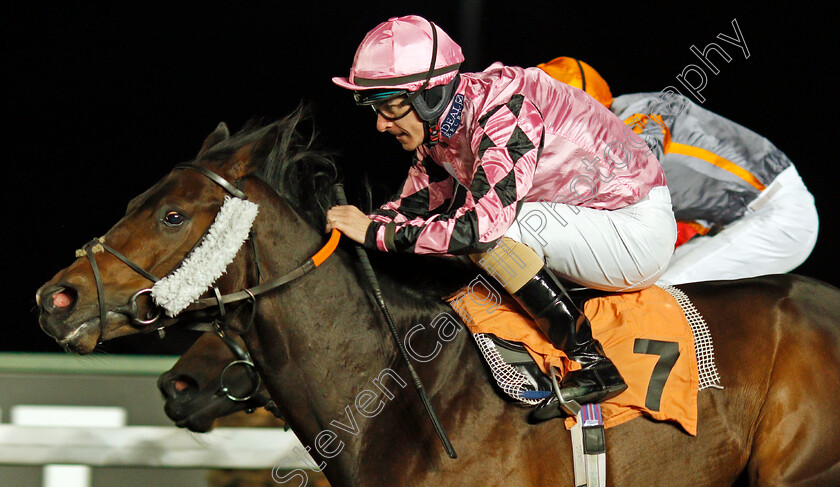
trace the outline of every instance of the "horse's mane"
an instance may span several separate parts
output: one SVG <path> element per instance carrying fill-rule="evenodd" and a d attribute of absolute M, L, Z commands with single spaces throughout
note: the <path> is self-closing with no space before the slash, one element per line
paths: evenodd
<path fill-rule="evenodd" d="M 238 131 L 229 138 L 212 147 L 201 159 L 213 161 L 227 161 L 241 147 L 259 140 L 271 130 L 277 128 L 277 137 L 274 145 L 256 174 L 261 179 L 271 186 L 293 209 L 311 225 L 317 227 L 322 226 L 327 209 L 333 204 L 331 187 L 338 179 L 338 171 L 332 153 L 315 146 L 316 132 L 311 120 L 311 112 L 306 106 L 302 105 L 285 117 L 269 124 L 264 124 L 261 119 L 251 119 Z"/>
<path fill-rule="evenodd" d="M 335 204 L 332 186 L 339 181 L 339 172 L 332 153 L 316 146 L 316 134 L 309 109 L 302 105 L 285 118 L 266 125 L 257 119 L 249 121 L 229 139 L 215 146 L 204 155 L 203 159 L 222 160 L 229 159 L 238 148 L 259 139 L 274 126 L 279 129 L 277 141 L 257 175 L 272 187 L 307 223 L 317 229 L 324 228 L 326 211 Z M 407 303 L 414 303 L 419 300 L 436 299 L 453 292 L 477 274 L 477 270 L 454 258 L 442 258 L 433 256 L 401 255 L 385 255 L 378 252 L 368 252 L 379 277 L 385 292 Z M 370 188 L 366 185 L 362 189 L 366 200 L 370 200 Z"/>

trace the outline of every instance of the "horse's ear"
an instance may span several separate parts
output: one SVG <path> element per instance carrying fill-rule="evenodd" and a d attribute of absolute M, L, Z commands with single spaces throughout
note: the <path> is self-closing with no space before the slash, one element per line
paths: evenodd
<path fill-rule="evenodd" d="M 234 156 L 231 164 L 226 171 L 231 180 L 238 180 L 255 172 L 265 165 L 269 155 L 276 145 L 280 132 L 280 128 L 275 124 L 269 126 L 265 132 L 258 140 L 239 149 Z"/>
<path fill-rule="evenodd" d="M 206 137 L 203 144 L 196 157 L 197 160 L 199 158 L 212 147 L 228 138 L 230 134 L 227 126 L 224 122 L 220 122 L 214 131 Z"/>

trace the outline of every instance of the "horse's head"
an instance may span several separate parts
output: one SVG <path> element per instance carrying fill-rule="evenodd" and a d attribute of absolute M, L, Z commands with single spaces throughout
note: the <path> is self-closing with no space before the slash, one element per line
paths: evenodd
<path fill-rule="evenodd" d="M 232 347 L 213 332 L 203 334 L 172 368 L 159 377 L 158 386 L 165 400 L 164 410 L 168 417 L 180 427 L 185 427 L 194 432 L 205 432 L 211 430 L 215 419 L 243 410 L 249 410 L 265 406 L 270 400 L 264 386 L 261 385 L 251 365 L 244 364 L 241 355 L 244 345 L 238 337 L 227 337 L 236 344 Z M 237 347 L 241 350 L 238 354 L 232 351 Z"/>
<path fill-rule="evenodd" d="M 277 151 L 278 140 L 285 140 L 289 125 L 293 128 L 300 116 L 290 124 L 287 119 L 256 129 L 245 130 L 231 137 L 223 122 L 206 139 L 191 167 L 178 166 L 152 187 L 131 201 L 124 217 L 101 238 L 93 241 L 77 252 L 77 260 L 57 274 L 37 291 L 36 300 L 40 307 L 40 327 L 65 348 L 81 354 L 89 354 L 100 341 L 162 326 L 162 321 L 153 318 L 161 313 L 149 296 L 155 279 L 170 275 L 201 242 L 208 240 L 205 235 L 230 194 L 236 194 L 240 185 L 246 190 L 254 185 L 244 183 L 244 179 L 263 168 L 267 159 Z"/>

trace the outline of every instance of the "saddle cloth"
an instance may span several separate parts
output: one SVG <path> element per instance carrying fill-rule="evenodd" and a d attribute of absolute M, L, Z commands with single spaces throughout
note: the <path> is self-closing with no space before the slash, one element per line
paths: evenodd
<path fill-rule="evenodd" d="M 655 420 L 675 422 L 691 435 L 697 436 L 697 394 L 702 385 L 699 378 L 694 334 L 682 308 L 671 292 L 679 293 L 695 315 L 699 316 L 681 292 L 674 288 L 664 289 L 655 286 L 638 292 L 615 294 L 590 299 L 585 303 L 584 312 L 591 322 L 593 336 L 600 341 L 607 356 L 615 363 L 628 385 L 628 390 L 602 404 L 605 428 L 615 426 L 645 414 Z M 504 340 L 522 343 L 544 374 L 553 366 L 562 374 L 581 367 L 551 345 L 535 323 L 507 293 L 497 293 L 482 276 L 478 278 L 447 300 L 473 334 L 491 334 Z M 575 418 L 566 418 L 566 428 L 572 428 Z M 718 379 L 716 371 L 712 370 L 714 380 Z"/>

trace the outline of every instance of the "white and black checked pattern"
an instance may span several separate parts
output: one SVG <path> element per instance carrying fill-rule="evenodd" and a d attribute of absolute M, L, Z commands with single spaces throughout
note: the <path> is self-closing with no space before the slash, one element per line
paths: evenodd
<path fill-rule="evenodd" d="M 681 307 L 691 327 L 695 341 L 695 349 L 699 379 L 698 391 L 709 387 L 723 389 L 720 383 L 720 378 L 714 360 L 714 348 L 710 332 L 705 321 L 684 292 L 672 286 L 659 286 L 664 290 L 671 294 Z"/>
<path fill-rule="evenodd" d="M 542 399 L 530 399 L 522 397 L 522 392 L 531 388 L 525 386 L 530 384 L 530 381 L 522 374 L 504 360 L 491 339 L 484 334 L 480 333 L 474 333 L 473 336 L 483 356 L 490 367 L 493 376 L 500 388 L 508 395 L 512 398 L 526 405 L 534 406 L 542 402 Z"/>

